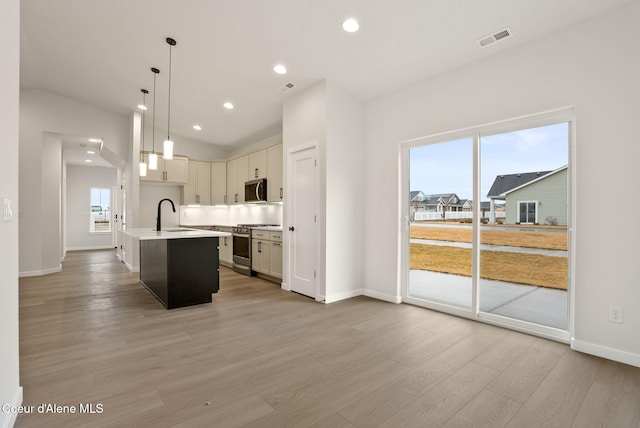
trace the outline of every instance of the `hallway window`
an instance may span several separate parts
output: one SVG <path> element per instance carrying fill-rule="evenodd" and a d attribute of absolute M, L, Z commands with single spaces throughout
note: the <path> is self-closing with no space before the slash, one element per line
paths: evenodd
<path fill-rule="evenodd" d="M 91 188 L 90 193 L 91 191 L 90 199 L 91 203 L 90 208 L 90 219 L 89 232 L 92 233 L 111 232 L 110 211 L 110 197 L 111 190 L 107 188 Z"/>

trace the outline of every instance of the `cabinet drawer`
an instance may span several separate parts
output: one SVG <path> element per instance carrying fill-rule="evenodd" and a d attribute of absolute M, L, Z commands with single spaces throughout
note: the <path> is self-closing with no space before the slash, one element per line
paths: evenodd
<path fill-rule="evenodd" d="M 270 238 L 268 238 L 272 241 L 278 242 L 282 242 L 282 232 L 278 231 L 278 232 L 271 231 L 270 234 Z"/>
<path fill-rule="evenodd" d="M 264 230 L 254 230 L 256 229 L 252 230 L 252 238 L 259 239 L 268 239 L 269 237 L 269 232 Z"/>

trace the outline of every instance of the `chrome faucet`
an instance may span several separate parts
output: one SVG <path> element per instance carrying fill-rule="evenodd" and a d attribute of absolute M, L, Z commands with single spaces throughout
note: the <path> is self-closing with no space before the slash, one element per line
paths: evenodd
<path fill-rule="evenodd" d="M 162 202 L 166 201 L 170 201 L 174 214 L 176 211 L 174 203 L 171 199 L 166 198 L 159 201 L 157 210 L 157 214 L 156 231 L 161 231 L 161 208 Z"/>

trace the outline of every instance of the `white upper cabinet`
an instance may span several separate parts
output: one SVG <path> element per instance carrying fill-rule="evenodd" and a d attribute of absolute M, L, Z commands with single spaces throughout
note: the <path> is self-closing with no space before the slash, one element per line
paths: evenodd
<path fill-rule="evenodd" d="M 244 190 L 245 182 L 248 181 L 248 156 L 244 156 L 239 158 L 231 160 L 227 162 L 227 203 L 231 204 L 244 202 Z"/>
<path fill-rule="evenodd" d="M 183 204 L 210 204 L 211 200 L 210 192 L 211 182 L 211 162 L 191 161 L 188 162 L 188 180 L 183 189 Z"/>
<path fill-rule="evenodd" d="M 250 180 L 248 170 L 248 156 L 244 156 L 238 159 L 238 191 L 237 189 L 238 197 L 238 202 L 241 203 L 245 202 L 245 183 Z"/>
<path fill-rule="evenodd" d="M 273 146 L 266 149 L 267 181 L 267 198 L 269 202 L 279 202 L 283 200 L 283 147 L 281 143 L 280 145 Z"/>
<path fill-rule="evenodd" d="M 158 169 L 153 170 L 148 167 L 149 163 L 149 155 L 144 153 L 144 160 L 147 165 L 147 175 L 143 177 L 139 177 L 141 181 L 162 182 L 164 175 L 164 169 L 161 156 L 159 156 L 158 163 Z"/>
<path fill-rule="evenodd" d="M 211 162 L 211 204 L 220 204 L 227 203 L 227 162 Z"/>
<path fill-rule="evenodd" d="M 245 182 L 266 177 L 267 183 L 267 202 L 279 202 L 283 200 L 283 144 L 278 144 L 225 162 L 212 162 L 212 168 L 211 203 L 223 203 L 232 204 L 245 202 Z M 220 182 L 226 177 L 226 183 Z M 226 192 L 226 199 L 223 193 Z"/>
<path fill-rule="evenodd" d="M 226 199 L 226 203 L 230 204 L 238 202 L 238 159 L 234 159 L 227 162 L 226 173 L 227 178 L 226 181 L 227 192 L 226 193 L 227 197 Z"/>
<path fill-rule="evenodd" d="M 268 169 L 267 164 L 267 155 L 266 150 L 259 150 L 259 151 L 249 154 L 248 159 L 248 180 L 250 180 L 262 178 L 266 178 Z"/>
<path fill-rule="evenodd" d="M 162 182 L 178 184 L 186 184 L 188 181 L 188 159 L 185 157 L 174 156 L 174 158 L 170 160 L 164 160 L 160 154 L 158 157 L 158 170 L 147 170 L 147 176 L 139 178 L 141 181 Z M 148 154 L 144 154 L 145 161 L 148 165 Z"/>

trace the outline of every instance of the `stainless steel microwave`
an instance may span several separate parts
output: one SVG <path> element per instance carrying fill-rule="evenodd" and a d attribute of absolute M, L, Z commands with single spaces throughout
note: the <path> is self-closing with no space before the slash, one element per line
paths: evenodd
<path fill-rule="evenodd" d="M 258 179 L 249 181 L 245 183 L 245 202 L 267 202 L 267 193 L 266 178 L 261 178 L 263 179 Z"/>

